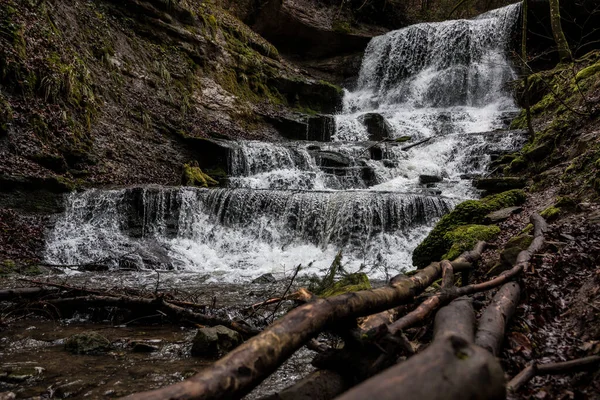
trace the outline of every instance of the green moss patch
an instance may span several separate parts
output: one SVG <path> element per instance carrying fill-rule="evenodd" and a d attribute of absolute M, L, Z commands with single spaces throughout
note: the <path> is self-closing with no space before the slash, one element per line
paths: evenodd
<path fill-rule="evenodd" d="M 460 226 L 478 224 L 482 224 L 486 215 L 502 208 L 515 206 L 523 204 L 526 199 L 525 193 L 521 190 L 513 190 L 486 197 L 480 200 L 472 200 L 466 201 L 460 204 L 451 212 L 443 217 L 436 225 L 432 231 L 422 243 L 417 247 L 413 253 L 413 264 L 419 268 L 423 268 L 433 261 L 439 260 L 452 249 L 453 242 L 446 234 L 453 231 Z"/>
<path fill-rule="evenodd" d="M 322 291 L 320 294 L 323 297 L 329 297 L 346 293 L 358 291 L 363 290 L 367 290 L 371 289 L 371 285 L 369 279 L 365 273 L 354 273 L 343 277 L 338 281 L 334 283 L 329 287 Z"/>
<path fill-rule="evenodd" d="M 560 216 L 561 212 L 560 208 L 552 206 L 546 209 L 539 214 L 548 221 L 550 222 L 556 220 Z"/>
<path fill-rule="evenodd" d="M 196 161 L 183 165 L 182 184 L 188 186 L 193 186 L 204 187 L 217 186 L 219 183 L 201 170 Z"/>
<path fill-rule="evenodd" d="M 465 251 L 472 249 L 478 241 L 488 241 L 494 239 L 500 232 L 500 228 L 495 225 L 485 226 L 487 225 L 464 225 L 466 226 L 461 226 L 444 235 L 444 240 L 452 244 L 450 249 L 442 258 L 451 260 L 456 258 Z"/>

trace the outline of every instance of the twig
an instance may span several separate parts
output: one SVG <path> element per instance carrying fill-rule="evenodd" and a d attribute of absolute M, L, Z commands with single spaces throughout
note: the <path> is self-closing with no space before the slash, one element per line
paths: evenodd
<path fill-rule="evenodd" d="M 276 312 L 285 298 L 291 287 L 301 268 L 301 265 L 298 265 L 283 295 L 280 300 L 276 305 L 270 316 L 265 319 L 266 320 L 273 318 Z"/>
<path fill-rule="evenodd" d="M 516 392 L 524 385 L 535 376 L 544 375 L 548 375 L 567 374 L 573 372 L 585 371 L 600 365 L 600 356 L 591 356 L 564 362 L 542 364 L 532 363 L 523 370 L 508 383 L 507 388 L 509 391 Z"/>

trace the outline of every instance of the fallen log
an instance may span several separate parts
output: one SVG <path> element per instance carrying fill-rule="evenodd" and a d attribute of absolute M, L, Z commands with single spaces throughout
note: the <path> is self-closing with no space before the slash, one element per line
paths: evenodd
<path fill-rule="evenodd" d="M 524 385 L 535 376 L 548 375 L 558 375 L 591 370 L 600 366 L 600 356 L 590 356 L 574 360 L 563 362 L 543 364 L 533 363 L 527 367 L 516 376 L 507 384 L 507 388 L 509 391 L 516 392 Z"/>
<path fill-rule="evenodd" d="M 63 289 L 64 291 L 77 293 L 83 295 L 93 295 L 115 297 L 120 295 L 108 291 L 104 291 L 82 287 L 51 282 L 47 282 L 31 279 L 21 278 L 20 281 L 27 282 L 42 286 L 48 286 L 59 289 Z M 205 310 L 209 307 L 206 305 L 172 299 L 166 299 L 164 295 L 161 294 L 152 298 L 162 297 L 164 301 L 168 302 L 168 303 L 183 307 L 187 307 Z M 141 297 L 141 291 L 133 291 L 139 297 Z M 129 287 L 126 291 L 130 292 L 133 290 Z"/>
<path fill-rule="evenodd" d="M 441 263 L 433 263 L 412 276 L 392 281 L 390 286 L 369 290 L 355 292 L 312 301 L 293 310 L 255 337 L 249 340 L 216 362 L 210 367 L 182 382 L 153 391 L 134 394 L 127 398 L 133 399 L 206 399 L 239 398 L 246 394 L 269 375 L 298 349 L 317 334 L 331 326 L 335 322 L 345 321 L 387 310 L 408 302 L 439 278 L 442 271 Z M 454 270 L 471 268 L 474 261 L 481 252 L 484 244 L 479 243 L 475 251 L 466 253 L 452 263 Z"/>
<path fill-rule="evenodd" d="M 520 252 L 517 262 L 514 267 L 495 278 L 482 283 L 463 286 L 459 288 L 448 286 L 444 287 L 444 281 L 442 285 L 442 290 L 440 294 L 430 297 L 419 305 L 415 310 L 399 319 L 392 324 L 388 326 L 388 332 L 392 335 L 398 335 L 403 330 L 413 326 L 425 320 L 432 315 L 438 308 L 459 297 L 473 294 L 493 289 L 508 282 L 522 272 L 528 264 L 533 254 L 540 250 L 544 243 L 543 235 L 547 228 L 545 220 L 537 214 L 533 214 L 530 219 L 534 225 L 534 235 L 535 239 L 526 251 Z M 449 266 L 454 266 L 458 264 L 454 262 Z"/>
<path fill-rule="evenodd" d="M 376 392 L 378 400 L 390 400 L 400 398 L 425 400 L 464 399 L 498 400 L 505 399 L 504 374 L 497 360 L 488 352 L 472 343 L 474 324 L 474 313 L 470 299 L 462 298 L 454 301 L 439 311 L 434 324 L 434 341 L 427 349 L 407 361 L 392 367 L 344 393 L 338 400 L 360 400 L 372 397 Z"/>
<path fill-rule="evenodd" d="M 257 330 L 244 324 L 229 320 L 198 313 L 166 302 L 161 297 L 152 299 L 122 296 L 118 297 L 108 296 L 88 295 L 90 296 L 84 296 L 54 299 L 45 301 L 42 304 L 50 304 L 58 308 L 63 307 L 69 307 L 79 309 L 93 307 L 114 307 L 137 310 L 150 313 L 161 312 L 170 317 L 180 320 L 186 320 L 195 323 L 213 326 L 222 325 L 248 336 L 258 334 Z"/>
<path fill-rule="evenodd" d="M 478 329 L 476 334 L 475 343 L 492 353 L 493 355 L 498 356 L 501 350 L 505 332 L 508 323 L 515 311 L 520 297 L 520 285 L 513 281 L 502 286 L 493 298 L 480 317 Z"/>
<path fill-rule="evenodd" d="M 436 315 L 434 325 L 434 338 L 438 338 L 455 335 L 471 343 L 474 339 L 475 313 L 473 307 L 472 299 L 468 297 L 462 297 L 453 301 L 447 306 L 442 308 Z"/>
<path fill-rule="evenodd" d="M 0 290 L 0 301 L 12 301 L 16 300 L 25 299 L 37 298 L 41 296 L 44 296 L 56 294 L 59 290 L 55 288 L 43 287 L 29 287 L 25 288 L 6 289 Z"/>

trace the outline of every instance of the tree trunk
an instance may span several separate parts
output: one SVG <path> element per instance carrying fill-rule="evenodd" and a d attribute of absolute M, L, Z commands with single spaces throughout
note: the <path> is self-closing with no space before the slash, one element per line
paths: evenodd
<path fill-rule="evenodd" d="M 550 7 L 551 25 L 553 34 L 557 47 L 559 53 L 560 61 L 563 62 L 568 62 L 572 61 L 572 56 L 570 51 L 569 46 L 563 31 L 561 21 L 559 0 L 549 0 Z"/>

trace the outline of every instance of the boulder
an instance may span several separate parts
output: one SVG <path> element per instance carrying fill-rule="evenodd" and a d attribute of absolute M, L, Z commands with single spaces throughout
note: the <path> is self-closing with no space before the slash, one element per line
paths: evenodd
<path fill-rule="evenodd" d="M 516 207 L 509 207 L 498 210 L 488 214 L 484 220 L 487 223 L 498 223 L 507 220 L 511 215 L 520 213 L 523 208 L 515 206 Z"/>
<path fill-rule="evenodd" d="M 218 357 L 236 347 L 244 341 L 239 333 L 221 325 L 213 327 L 200 328 L 193 340 L 191 352 L 192 356 Z"/>
<path fill-rule="evenodd" d="M 380 141 L 391 137 L 393 130 L 391 126 L 381 114 L 375 113 L 368 113 L 361 116 L 361 121 L 365 126 L 369 135 L 369 140 Z"/>
<path fill-rule="evenodd" d="M 111 341 L 96 332 L 86 332 L 69 337 L 65 343 L 65 349 L 74 354 L 96 355 L 105 353 L 112 349 Z"/>

